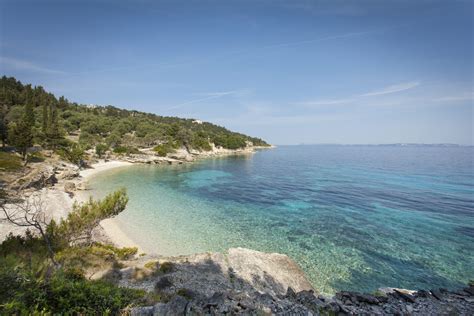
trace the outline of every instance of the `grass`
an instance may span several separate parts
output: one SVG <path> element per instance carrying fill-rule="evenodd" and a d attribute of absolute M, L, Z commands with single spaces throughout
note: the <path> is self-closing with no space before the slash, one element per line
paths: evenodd
<path fill-rule="evenodd" d="M 159 269 L 161 273 L 165 274 L 173 271 L 174 267 L 173 263 L 169 262 L 164 262 L 160 264 Z"/>
<path fill-rule="evenodd" d="M 157 268 L 158 261 L 154 260 L 156 261 L 150 261 L 145 264 L 144 267 L 150 270 L 153 270 Z"/>
<path fill-rule="evenodd" d="M 379 290 L 377 290 L 372 293 L 372 294 L 377 297 L 386 297 L 386 294 L 383 292 Z"/>
<path fill-rule="evenodd" d="M 28 162 L 35 163 L 42 162 L 46 159 L 45 158 L 41 152 L 33 152 L 35 153 L 31 153 L 28 157 Z"/>
<path fill-rule="evenodd" d="M 65 249 L 57 254 L 56 258 L 58 261 L 72 269 L 80 269 L 87 275 L 91 276 L 101 271 L 108 270 L 110 271 L 109 276 L 113 279 L 113 272 L 118 269 L 120 269 L 123 265 L 119 260 L 127 260 L 137 252 L 137 248 L 118 248 L 108 245 L 97 243 L 89 247 L 70 247 Z"/>
<path fill-rule="evenodd" d="M 0 171 L 14 171 L 18 170 L 22 168 L 22 159 L 18 156 L 14 154 L 0 151 Z"/>

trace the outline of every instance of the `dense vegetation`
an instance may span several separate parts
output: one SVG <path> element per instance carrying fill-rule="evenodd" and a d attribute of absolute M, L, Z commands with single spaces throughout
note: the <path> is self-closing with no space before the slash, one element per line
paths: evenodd
<path fill-rule="evenodd" d="M 165 155 L 177 148 L 184 147 L 188 150 L 194 149 L 207 151 L 211 149 L 211 143 L 224 148 L 233 149 L 245 147 L 248 141 L 257 146 L 268 146 L 266 142 L 260 139 L 233 132 L 216 125 L 191 119 L 183 119 L 175 117 L 165 117 L 152 114 L 121 109 L 111 106 L 91 106 L 81 105 L 69 101 L 63 97 L 56 98 L 53 94 L 46 91 L 40 86 L 25 85 L 14 78 L 3 76 L 0 80 L 0 138 L 3 143 L 14 146 L 25 158 L 28 148 L 35 144 L 55 150 L 70 150 L 71 144 L 76 141 L 82 149 L 89 149 L 99 145 L 101 153 L 111 149 L 118 153 L 134 153 L 141 147 L 155 147 L 159 155 Z"/>
<path fill-rule="evenodd" d="M 119 261 L 137 253 L 137 248 L 119 248 L 90 242 L 90 232 L 101 220 L 119 214 L 125 207 L 128 198 L 122 189 L 99 201 L 90 201 L 81 205 L 76 205 L 68 217 L 57 223 L 53 221 L 41 223 L 41 235 L 38 228 L 33 225 L 27 226 L 32 229 L 23 236 L 9 236 L 0 246 L 0 308 L 0 314 L 84 314 L 117 314 L 126 307 L 143 303 L 152 303 L 158 299 L 143 291 L 118 287 L 110 276 L 92 282 L 85 277 L 86 270 L 92 268 L 113 268 L 119 265 Z M 18 224 L 33 223 L 35 216 L 26 220 L 20 216 L 17 216 L 3 206 L 8 202 L 8 198 L 2 190 L 0 200 L 0 208 L 12 222 Z M 32 216 L 34 211 L 30 210 Z"/>

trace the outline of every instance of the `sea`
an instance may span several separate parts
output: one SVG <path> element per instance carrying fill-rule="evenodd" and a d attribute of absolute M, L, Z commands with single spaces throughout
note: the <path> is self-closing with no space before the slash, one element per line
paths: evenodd
<path fill-rule="evenodd" d="M 137 165 L 105 171 L 92 178 L 89 183 L 95 197 L 99 198 L 124 186 L 130 199 L 126 210 L 116 217 L 117 226 L 147 252 L 168 255 L 178 255 L 212 251 L 225 251 L 232 247 L 243 247 L 268 252 L 276 252 L 288 255 L 298 263 L 318 292 L 329 294 L 342 290 L 371 292 L 381 287 L 396 287 L 410 289 L 457 288 L 474 279 L 474 147 L 432 146 L 299 145 L 260 150 L 253 154 L 204 159 L 191 164 L 175 165 Z"/>

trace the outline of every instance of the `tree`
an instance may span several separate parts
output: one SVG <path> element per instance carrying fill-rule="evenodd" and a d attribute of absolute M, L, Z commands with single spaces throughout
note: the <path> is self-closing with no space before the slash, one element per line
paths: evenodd
<path fill-rule="evenodd" d="M 92 235 L 93 230 L 97 227 L 102 220 L 114 217 L 124 210 L 128 202 L 128 198 L 125 189 L 121 189 L 108 195 L 103 199 L 99 201 L 95 201 L 91 198 L 88 202 L 81 204 L 74 204 L 73 211 L 68 214 L 67 218 L 61 221 L 58 226 L 58 231 L 67 239 L 70 244 L 76 244 L 82 242 L 89 244 L 91 243 Z"/>
<path fill-rule="evenodd" d="M 5 106 L 2 106 L 0 109 L 0 138 L 2 142 L 2 146 L 5 147 L 8 136 L 8 125 L 6 117 L 6 113 L 7 111 Z"/>
<path fill-rule="evenodd" d="M 23 115 L 18 123 L 12 123 L 10 127 L 9 134 L 9 140 L 10 144 L 16 147 L 19 151 L 23 158 L 26 166 L 27 162 L 27 149 L 33 145 L 33 128 L 35 121 L 34 112 L 33 107 L 31 103 L 27 103 L 27 105 L 25 105 Z"/>
<path fill-rule="evenodd" d="M 121 136 L 115 132 L 112 132 L 105 140 L 107 145 L 114 148 L 115 147 L 119 146 L 121 143 Z"/>
<path fill-rule="evenodd" d="M 190 144 L 192 140 L 193 136 L 192 132 L 188 129 L 184 128 L 180 127 L 182 128 L 179 128 L 175 136 L 175 138 L 178 142 L 180 144 L 184 146 L 189 153 L 190 151 Z"/>
<path fill-rule="evenodd" d="M 79 144 L 75 143 L 74 143 L 69 147 L 65 148 L 60 152 L 63 157 L 67 160 L 74 164 L 75 164 L 79 167 L 82 167 L 84 163 L 85 153 L 84 149 Z"/>
<path fill-rule="evenodd" d="M 30 196 L 23 199 L 9 199 L 4 190 L 0 191 L 0 208 L 2 211 L 6 221 L 18 227 L 31 228 L 35 230 L 39 233 L 45 244 L 51 261 L 56 265 L 58 265 L 54 257 L 53 245 L 50 237 L 47 233 L 47 226 L 48 222 L 46 218 L 44 204 L 40 196 Z"/>
<path fill-rule="evenodd" d="M 61 96 L 58 101 L 58 107 L 63 109 L 66 108 L 69 102 L 68 101 L 64 96 Z"/>
<path fill-rule="evenodd" d="M 50 104 L 49 109 L 50 107 L 49 114 L 50 112 L 46 133 L 47 138 L 47 142 L 52 149 L 56 149 L 56 147 L 62 138 L 62 136 L 59 127 L 58 117 L 58 113 L 57 108 L 55 104 Z"/>
<path fill-rule="evenodd" d="M 66 219 L 62 219 L 58 225 L 54 220 L 49 220 L 46 215 L 46 209 L 40 195 L 28 196 L 21 198 L 9 198 L 3 190 L 0 190 L 0 209 L 4 216 L 3 220 L 15 226 L 27 228 L 31 228 L 39 234 L 44 242 L 50 259 L 57 266 L 59 265 L 55 259 L 55 251 L 59 250 L 72 244 L 84 242 L 90 246 L 92 236 L 92 232 L 99 224 L 102 220 L 116 216 L 125 209 L 128 199 L 125 189 L 121 189 L 108 195 L 102 200 L 95 201 L 91 198 L 88 202 L 81 204 L 74 204 L 73 209 L 68 215 Z"/>
<path fill-rule="evenodd" d="M 101 158 L 103 158 L 102 157 L 108 149 L 108 146 L 105 144 L 97 144 L 95 148 L 95 151 L 98 157 Z"/>
<path fill-rule="evenodd" d="M 43 99 L 42 102 L 42 131 L 43 135 L 46 135 L 48 130 L 49 123 L 48 110 L 48 105 L 46 101 L 46 100 Z"/>

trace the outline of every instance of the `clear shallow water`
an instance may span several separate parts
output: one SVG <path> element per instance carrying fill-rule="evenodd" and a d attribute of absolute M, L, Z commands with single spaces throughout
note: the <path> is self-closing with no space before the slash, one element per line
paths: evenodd
<path fill-rule="evenodd" d="M 340 289 L 371 291 L 383 286 L 410 288 L 457 287 L 474 278 L 474 148 L 405 147 L 335 146 L 283 146 L 272 150 L 261 151 L 253 155 L 213 159 L 186 166 L 134 166 L 101 173 L 89 181 L 97 196 L 101 196 L 119 187 L 127 187 L 130 201 L 126 210 L 117 217 L 120 228 L 147 251 L 171 255 L 210 251 L 220 251 L 239 246 L 265 251 L 285 253 L 295 259 L 305 271 L 316 288 L 328 294 Z"/>

